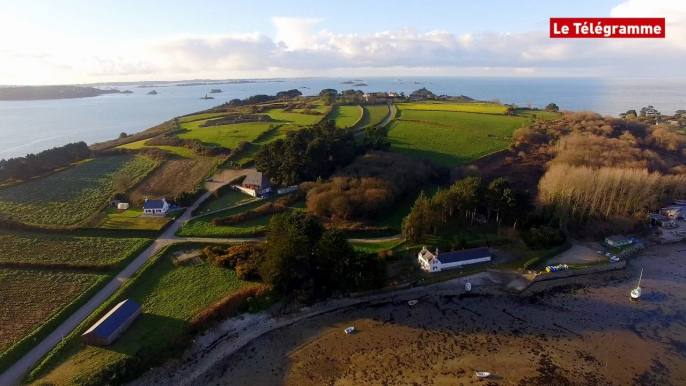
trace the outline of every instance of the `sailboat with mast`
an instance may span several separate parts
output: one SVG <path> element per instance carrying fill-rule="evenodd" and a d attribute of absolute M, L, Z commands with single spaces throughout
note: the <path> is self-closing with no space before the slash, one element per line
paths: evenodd
<path fill-rule="evenodd" d="M 643 270 L 642 268 L 638 283 L 637 287 L 631 290 L 630 297 L 631 295 L 631 299 L 638 299 L 641 297 L 642 291 L 640 285 L 642 277 Z"/>

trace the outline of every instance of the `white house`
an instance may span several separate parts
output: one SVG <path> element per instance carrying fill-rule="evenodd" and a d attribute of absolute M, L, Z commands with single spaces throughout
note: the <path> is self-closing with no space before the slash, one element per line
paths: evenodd
<path fill-rule="evenodd" d="M 452 252 L 442 253 L 439 255 L 438 250 L 432 253 L 424 247 L 418 254 L 418 260 L 423 270 L 432 273 L 447 269 L 458 268 L 466 265 L 491 261 L 491 254 L 489 248 L 485 247 Z"/>
<path fill-rule="evenodd" d="M 169 204 L 164 198 L 161 200 L 149 200 L 146 198 L 143 208 L 144 210 L 144 214 L 157 214 L 162 215 L 166 213 L 169 209 Z"/>
<path fill-rule="evenodd" d="M 272 191 L 272 187 L 268 177 L 261 172 L 255 171 L 253 170 L 247 175 L 242 184 L 242 186 L 234 186 L 245 193 L 249 194 L 256 197 L 264 195 Z"/>

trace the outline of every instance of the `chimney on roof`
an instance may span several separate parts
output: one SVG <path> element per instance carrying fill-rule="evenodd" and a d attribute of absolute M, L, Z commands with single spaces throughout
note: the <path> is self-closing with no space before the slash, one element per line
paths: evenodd
<path fill-rule="evenodd" d="M 144 201 L 147 202 L 148 201 L 148 197 L 146 196 Z"/>
<path fill-rule="evenodd" d="M 435 256 L 438 256 L 439 250 L 438 252 L 438 248 L 436 248 L 435 252 Z"/>

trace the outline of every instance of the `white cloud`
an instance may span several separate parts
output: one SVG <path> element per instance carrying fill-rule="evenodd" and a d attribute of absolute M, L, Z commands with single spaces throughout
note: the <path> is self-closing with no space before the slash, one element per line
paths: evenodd
<path fill-rule="evenodd" d="M 151 41 L 128 41 L 115 45 L 104 46 L 80 37 L 62 36 L 18 20 L 0 19 L 0 34 L 13 37 L 12 31 L 29 31 L 18 40 L 4 39 L 0 41 L 0 84 L 23 83 L 53 83 L 153 79 L 306 76 L 357 74 L 364 75 L 440 74 L 557 75 L 581 74 L 585 76 L 682 75 L 681 65 L 686 59 L 686 2 L 651 0 L 631 0 L 612 9 L 612 17 L 663 16 L 667 18 L 667 39 L 550 39 L 546 30 L 516 33 L 496 32 L 456 34 L 438 30 L 423 32 L 408 28 L 365 34 L 336 34 L 324 29 L 315 30 L 322 19 L 272 18 L 276 31 L 274 39 L 260 32 L 219 35 L 179 35 Z"/>

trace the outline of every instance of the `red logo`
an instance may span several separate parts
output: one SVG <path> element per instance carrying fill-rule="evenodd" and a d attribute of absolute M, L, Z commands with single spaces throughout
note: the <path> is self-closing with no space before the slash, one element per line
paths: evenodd
<path fill-rule="evenodd" d="M 665 18 L 550 18 L 550 37 L 553 38 L 665 38 Z"/>

